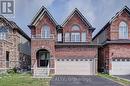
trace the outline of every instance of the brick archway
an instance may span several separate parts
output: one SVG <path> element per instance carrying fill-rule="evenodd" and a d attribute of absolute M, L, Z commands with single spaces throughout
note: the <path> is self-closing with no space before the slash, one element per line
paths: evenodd
<path fill-rule="evenodd" d="M 38 51 L 42 49 L 44 49 L 48 51 L 48 53 L 49 51 L 51 55 L 51 49 L 47 47 L 43 46 L 42 47 L 38 47 L 35 51 L 35 56 L 37 52 Z"/>

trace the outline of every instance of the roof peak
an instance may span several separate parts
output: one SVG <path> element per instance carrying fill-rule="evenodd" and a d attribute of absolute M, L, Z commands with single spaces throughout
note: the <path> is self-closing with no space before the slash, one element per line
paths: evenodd
<path fill-rule="evenodd" d="M 63 22 L 61 26 L 64 26 L 67 22 L 67 20 L 68 22 L 75 13 L 79 15 L 81 17 L 79 18 L 83 18 L 82 19 L 89 27 L 93 27 L 92 26 L 84 16 L 81 11 L 77 8 L 74 8 L 74 9 L 70 14 Z"/>
<path fill-rule="evenodd" d="M 122 8 L 128 8 L 129 9 L 127 5 L 126 5 Z"/>

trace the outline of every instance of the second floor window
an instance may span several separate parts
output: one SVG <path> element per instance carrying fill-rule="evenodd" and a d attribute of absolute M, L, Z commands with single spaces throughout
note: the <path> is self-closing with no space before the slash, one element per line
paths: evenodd
<path fill-rule="evenodd" d="M 80 33 L 71 33 L 71 42 L 80 42 Z"/>
<path fill-rule="evenodd" d="M 126 23 L 122 21 L 119 25 L 119 39 L 128 39 L 128 27 L 127 23 Z"/>
<path fill-rule="evenodd" d="M 62 42 L 62 33 L 58 33 L 57 37 L 58 36 L 57 38 L 58 42 Z"/>
<path fill-rule="evenodd" d="M 79 31 L 80 29 L 80 27 L 79 26 L 75 24 L 75 25 L 72 26 L 72 31 Z"/>
<path fill-rule="evenodd" d="M 6 40 L 7 36 L 7 31 L 8 33 L 7 28 L 1 27 L 0 27 L 0 40 Z"/>
<path fill-rule="evenodd" d="M 86 32 L 82 32 L 82 40 L 80 41 L 85 42 L 86 42 Z"/>
<path fill-rule="evenodd" d="M 50 27 L 46 25 L 44 26 L 43 27 L 41 31 L 41 37 L 44 38 L 50 38 L 50 33 L 51 35 L 50 31 Z"/>
<path fill-rule="evenodd" d="M 65 33 L 65 42 L 70 42 L 70 33 Z"/>

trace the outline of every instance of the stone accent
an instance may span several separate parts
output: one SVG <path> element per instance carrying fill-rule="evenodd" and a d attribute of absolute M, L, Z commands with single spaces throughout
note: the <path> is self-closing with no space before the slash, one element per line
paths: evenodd
<path fill-rule="evenodd" d="M 11 27 L 11 25 L 9 24 L 11 21 L 6 22 L 4 18 L 0 18 L 0 25 L 3 25 L 1 26 L 6 27 L 5 30 L 6 28 L 8 32 L 7 33 L 6 39 L 4 40 L 0 40 L 0 69 L 3 70 L 12 68 L 17 67 L 21 68 L 19 69 L 26 68 L 24 67 L 31 64 L 30 59 L 31 59 L 30 54 L 26 55 L 28 54 L 25 54 L 21 51 L 20 50 L 21 46 L 20 45 L 22 41 L 20 36 L 23 36 L 26 40 L 25 36 L 21 35 L 22 34 L 24 33 L 18 33 L 20 32 L 16 29 L 21 29 L 19 28 L 15 29 Z M 9 58 L 7 62 L 7 53 L 9 54 Z M 26 48 L 30 48 L 31 47 L 26 46 Z M 20 60 L 22 59 L 22 64 Z"/>

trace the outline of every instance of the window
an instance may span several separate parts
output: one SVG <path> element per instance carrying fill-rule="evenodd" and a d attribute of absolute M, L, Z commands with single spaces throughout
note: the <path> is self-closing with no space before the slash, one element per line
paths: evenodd
<path fill-rule="evenodd" d="M 58 33 L 58 42 L 61 42 L 62 40 L 62 33 Z"/>
<path fill-rule="evenodd" d="M 46 25 L 44 26 L 43 27 L 41 32 L 42 38 L 50 38 L 50 33 L 51 35 L 50 31 L 50 27 Z"/>
<path fill-rule="evenodd" d="M 7 29 L 8 28 L 6 28 L 2 26 L 1 28 L 0 26 L 0 40 L 4 40 L 3 39 L 5 40 L 7 37 L 7 31 L 8 33 Z"/>
<path fill-rule="evenodd" d="M 70 33 L 65 33 L 65 42 L 70 42 Z"/>
<path fill-rule="evenodd" d="M 71 33 L 71 42 L 80 42 L 80 33 Z"/>
<path fill-rule="evenodd" d="M 119 25 L 119 39 L 128 39 L 128 25 L 124 22 L 122 21 Z"/>
<path fill-rule="evenodd" d="M 82 42 L 86 42 L 86 32 L 82 32 Z"/>
<path fill-rule="evenodd" d="M 73 25 L 72 27 L 72 31 L 76 30 L 80 30 L 80 27 L 77 25 Z"/>
<path fill-rule="evenodd" d="M 60 59 L 57 59 L 57 61 L 60 61 Z"/>
<path fill-rule="evenodd" d="M 6 51 L 6 61 L 9 61 L 9 53 L 10 52 Z"/>
<path fill-rule="evenodd" d="M 6 51 L 6 67 L 9 68 L 9 53 L 10 52 Z"/>

